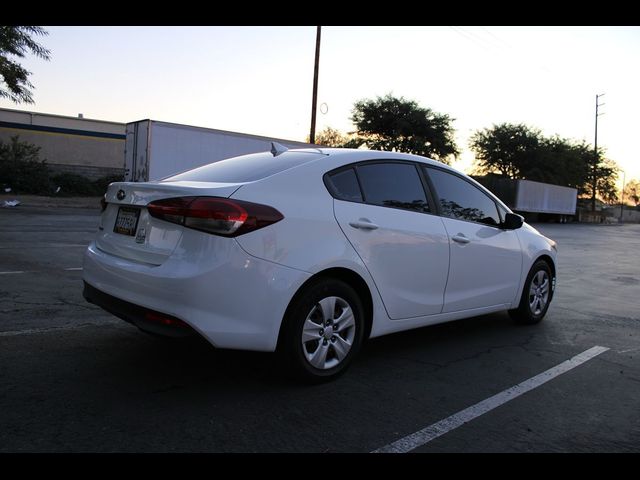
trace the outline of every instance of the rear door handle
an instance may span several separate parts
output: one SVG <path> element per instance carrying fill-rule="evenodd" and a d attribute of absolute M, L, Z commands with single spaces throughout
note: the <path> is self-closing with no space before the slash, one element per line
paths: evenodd
<path fill-rule="evenodd" d="M 367 230 L 373 230 L 379 228 L 379 226 L 378 225 L 371 222 L 367 219 L 361 217 L 358 221 L 350 222 L 349 221 L 349 225 L 353 227 L 353 228 Z"/>
<path fill-rule="evenodd" d="M 452 237 L 453 242 L 454 241 L 461 244 L 466 244 L 470 242 L 470 241 L 467 237 L 462 234 L 458 234 Z"/>

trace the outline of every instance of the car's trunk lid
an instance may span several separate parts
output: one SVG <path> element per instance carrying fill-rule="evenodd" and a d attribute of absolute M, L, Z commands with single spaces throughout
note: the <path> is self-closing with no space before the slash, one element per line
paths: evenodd
<path fill-rule="evenodd" d="M 228 197 L 236 191 L 242 184 L 191 182 L 149 182 L 145 183 L 127 182 L 117 182 L 110 185 L 105 195 L 107 206 L 101 217 L 96 245 L 101 251 L 126 259 L 153 265 L 160 265 L 172 254 L 182 236 L 184 227 L 152 217 L 146 207 L 151 201 L 184 196 L 203 196 Z"/>

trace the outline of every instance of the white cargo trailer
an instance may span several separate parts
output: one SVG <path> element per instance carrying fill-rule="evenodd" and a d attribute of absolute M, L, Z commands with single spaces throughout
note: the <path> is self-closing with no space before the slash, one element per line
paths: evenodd
<path fill-rule="evenodd" d="M 528 221 L 556 220 L 562 222 L 568 221 L 576 213 L 577 199 L 577 188 L 568 187 L 527 180 L 501 178 L 495 175 L 489 175 L 482 177 L 475 177 L 478 181 L 494 193 L 508 206 L 517 213 L 523 214 Z"/>
<path fill-rule="evenodd" d="M 515 202 L 512 208 L 518 211 L 543 213 L 565 215 L 574 215 L 576 211 L 577 193 L 577 189 L 573 188 L 525 180 L 517 180 L 517 190 Z"/>
<path fill-rule="evenodd" d="M 193 168 L 235 156 L 270 150 L 272 140 L 290 148 L 303 148 L 316 146 L 306 143 L 293 141 L 171 123 L 146 119 L 126 124 L 125 159 L 125 181 L 144 181 L 157 180 Z"/>

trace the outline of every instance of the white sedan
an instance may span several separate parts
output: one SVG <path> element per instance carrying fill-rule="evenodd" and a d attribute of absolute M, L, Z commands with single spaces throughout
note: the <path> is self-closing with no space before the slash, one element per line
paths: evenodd
<path fill-rule="evenodd" d="M 537 323 L 544 317 L 552 299 L 556 273 L 556 244 L 527 224 L 480 184 L 454 169 L 423 157 L 392 152 L 325 148 L 290 150 L 274 147 L 272 151 L 236 157 L 187 171 L 152 183 L 111 183 L 105 196 L 98 235 L 85 252 L 83 274 L 85 299 L 150 333 L 178 336 L 197 333 L 219 348 L 280 352 L 287 367 L 301 378 L 315 382 L 334 378 L 346 370 L 366 338 L 506 310 L 520 323 Z"/>

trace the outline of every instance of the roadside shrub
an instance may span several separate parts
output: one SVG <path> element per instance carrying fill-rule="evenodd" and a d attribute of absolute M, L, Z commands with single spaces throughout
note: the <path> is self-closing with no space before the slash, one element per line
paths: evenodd
<path fill-rule="evenodd" d="M 4 189 L 10 187 L 12 194 L 26 194 L 67 196 L 100 196 L 104 194 L 109 184 L 118 181 L 123 181 L 123 175 L 113 175 L 105 176 L 93 181 L 86 177 L 78 174 L 68 173 L 53 174 L 46 164 L 46 160 L 39 160 L 40 147 L 27 142 L 20 141 L 18 136 L 13 136 L 8 143 L 0 142 L 0 193 L 4 193 Z"/>
<path fill-rule="evenodd" d="M 50 194 L 50 172 L 45 160 L 39 158 L 40 147 L 29 143 L 20 141 L 18 136 L 13 136 L 8 143 L 0 141 L 0 184 L 3 194 L 6 187 L 10 187 L 13 193 L 23 193 L 45 195 Z"/>
<path fill-rule="evenodd" d="M 70 173 L 61 173 L 52 176 L 52 182 L 53 192 L 56 192 L 57 188 L 60 187 L 59 193 L 54 193 L 58 196 L 92 196 L 97 195 L 93 183 L 87 178 L 81 175 Z"/>
<path fill-rule="evenodd" d="M 98 190 L 98 195 L 103 195 L 106 191 L 110 183 L 116 182 L 120 182 L 124 181 L 124 177 L 121 173 L 121 175 L 111 175 L 102 177 L 98 179 L 93 182 L 97 192 Z"/>
<path fill-rule="evenodd" d="M 59 196 L 100 196 L 105 193 L 109 184 L 116 181 L 123 181 L 122 175 L 115 175 L 105 176 L 93 181 L 81 175 L 69 173 L 62 173 L 52 176 L 52 184 L 54 193 L 60 186 L 60 190 L 54 195 Z"/>

